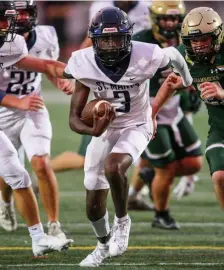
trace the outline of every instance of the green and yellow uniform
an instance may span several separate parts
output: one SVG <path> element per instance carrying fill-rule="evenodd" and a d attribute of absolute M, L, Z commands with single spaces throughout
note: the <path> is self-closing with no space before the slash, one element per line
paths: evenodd
<path fill-rule="evenodd" d="M 151 141 L 147 148 L 143 153 L 142 158 L 147 158 L 154 167 L 162 168 L 173 161 L 182 159 L 188 156 L 198 156 L 202 154 L 201 148 L 200 147 L 201 143 L 198 137 L 193 128 L 185 117 L 180 107 L 180 95 L 175 95 L 167 101 L 159 113 L 157 117 L 157 133 L 155 139 Z M 149 43 L 154 43 L 162 47 L 166 47 L 172 44 L 164 43 L 160 44 L 154 36 L 152 29 L 147 29 L 149 30 L 144 30 L 134 35 L 132 39 L 137 41 Z M 161 85 L 164 81 L 168 74 L 162 71 L 158 71 L 150 81 L 150 94 L 151 102 L 156 95 Z"/>
<path fill-rule="evenodd" d="M 206 147 L 206 157 L 210 167 L 211 174 L 219 170 L 224 170 L 224 106 L 224 100 L 217 100 L 216 97 L 208 100 L 204 100 L 206 106 L 208 111 L 209 118 L 208 123 L 210 127 Z M 186 55 L 184 46 L 180 45 L 177 49 L 185 58 L 189 68 L 191 75 L 193 79 L 193 84 L 200 96 L 200 89 L 199 85 L 204 82 L 210 82 L 215 83 L 224 89 L 224 48 L 220 52 L 215 54 L 211 61 L 195 63 L 189 59 Z"/>

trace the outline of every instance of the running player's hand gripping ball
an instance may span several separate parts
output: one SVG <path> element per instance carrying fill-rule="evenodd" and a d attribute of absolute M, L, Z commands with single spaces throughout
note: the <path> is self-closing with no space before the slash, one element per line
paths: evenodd
<path fill-rule="evenodd" d="M 94 115 L 100 118 L 105 116 L 104 115 L 106 114 L 106 110 L 108 111 L 109 109 L 109 115 L 110 113 L 111 117 L 109 117 L 108 121 L 112 121 L 115 117 L 114 109 L 108 101 L 100 99 L 95 99 L 86 104 L 81 114 L 81 117 L 84 123 L 89 126 L 92 127 L 93 127 L 94 121 Z"/>

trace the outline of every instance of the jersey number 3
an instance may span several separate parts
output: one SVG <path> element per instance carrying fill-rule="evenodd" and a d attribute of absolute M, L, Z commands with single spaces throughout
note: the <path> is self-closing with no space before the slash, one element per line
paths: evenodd
<path fill-rule="evenodd" d="M 113 94 L 114 94 L 114 98 L 117 99 L 123 99 L 125 100 L 120 102 L 120 103 L 125 106 L 121 108 L 116 108 L 117 113 L 118 112 L 127 113 L 130 111 L 130 101 L 131 101 L 129 92 L 127 91 L 114 91 Z"/>
<path fill-rule="evenodd" d="M 31 72 L 15 71 L 11 71 L 11 81 L 8 85 L 6 92 L 12 94 L 17 95 L 21 94 L 22 95 L 27 95 L 33 91 L 34 91 L 34 88 L 32 84 L 34 82 L 37 75 L 37 73 L 35 72 Z M 26 83 L 23 82 L 26 81 Z"/>

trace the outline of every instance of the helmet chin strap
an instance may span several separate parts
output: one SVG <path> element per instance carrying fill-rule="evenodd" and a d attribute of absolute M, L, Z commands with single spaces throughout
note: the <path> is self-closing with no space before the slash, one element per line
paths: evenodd
<path fill-rule="evenodd" d="M 111 62 L 106 59 L 105 60 L 101 58 L 98 56 L 97 56 L 104 66 L 110 68 L 116 67 L 119 63 L 125 59 L 130 53 L 130 52 L 126 54 L 123 56 L 123 57 L 116 60 L 112 61 Z"/>
<path fill-rule="evenodd" d="M 202 62 L 206 63 L 210 62 L 208 63 L 213 63 L 215 58 L 215 51 L 211 51 L 211 52 L 203 54 L 198 54 L 198 55 L 194 53 L 195 54 L 187 54 L 187 59 L 185 59 L 189 62 L 192 61 L 192 63 L 198 63 Z"/>

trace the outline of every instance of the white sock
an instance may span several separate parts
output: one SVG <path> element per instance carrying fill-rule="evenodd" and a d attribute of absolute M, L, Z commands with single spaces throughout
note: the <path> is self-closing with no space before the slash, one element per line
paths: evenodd
<path fill-rule="evenodd" d="M 194 174 L 195 175 L 182 176 L 181 179 L 183 178 L 187 178 L 189 181 L 197 182 L 199 179 L 198 175 Z"/>
<path fill-rule="evenodd" d="M 94 222 L 91 222 L 92 227 L 97 237 L 102 237 L 106 236 L 110 233 L 110 229 L 109 220 L 108 211 L 106 211 L 105 216 L 100 219 Z"/>
<path fill-rule="evenodd" d="M 44 230 L 42 224 L 43 223 L 40 223 L 36 224 L 32 226 L 28 227 L 29 232 L 32 239 L 32 240 L 37 241 L 44 236 Z"/>
<path fill-rule="evenodd" d="M 137 195 L 138 191 L 137 193 L 134 188 L 132 187 L 134 186 L 130 186 L 128 195 L 129 197 L 132 196 L 133 196 L 133 197 Z"/>
<path fill-rule="evenodd" d="M 121 218 L 116 217 L 116 214 L 114 219 L 115 223 L 120 223 L 128 219 L 129 217 L 128 213 L 127 215 Z"/>
<path fill-rule="evenodd" d="M 0 190 L 0 194 L 1 204 L 6 207 L 11 205 L 12 203 L 13 205 L 13 198 L 10 199 L 12 200 L 8 203 L 3 200 L 2 195 Z"/>
<path fill-rule="evenodd" d="M 191 177 L 193 177 L 193 181 L 196 182 L 200 179 L 199 178 L 198 175 L 195 174 Z"/>

